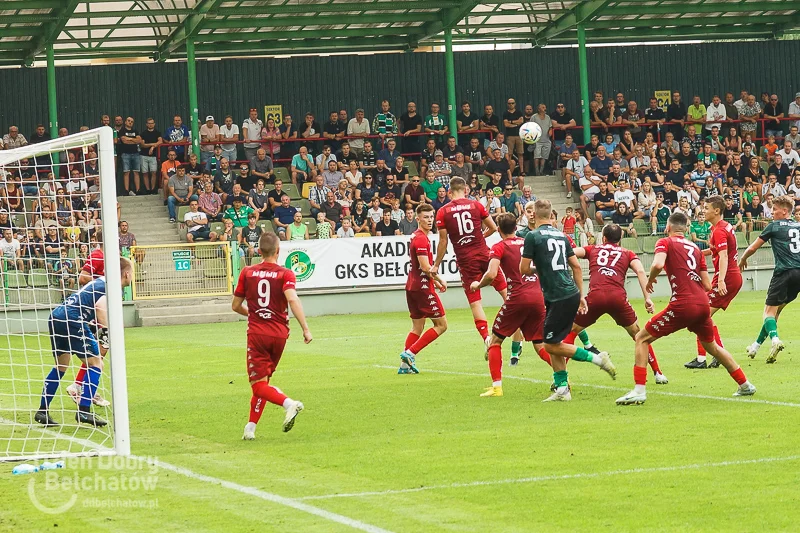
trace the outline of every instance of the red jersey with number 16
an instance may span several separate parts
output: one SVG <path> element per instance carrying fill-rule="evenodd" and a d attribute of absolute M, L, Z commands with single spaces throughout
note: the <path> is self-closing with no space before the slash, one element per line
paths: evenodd
<path fill-rule="evenodd" d="M 439 230 L 446 229 L 454 250 L 459 266 L 472 260 L 486 260 L 488 256 L 488 248 L 482 232 L 482 221 L 489 216 L 485 207 L 477 201 L 464 198 L 460 198 L 450 202 L 438 210 L 436 217 L 436 226 Z M 439 243 L 444 246 L 447 243 Z"/>
<path fill-rule="evenodd" d="M 700 250 L 695 244 L 682 237 L 673 236 L 660 239 L 655 245 L 655 253 L 666 253 L 665 269 L 672 292 L 672 297 L 670 301 L 670 306 L 675 307 L 685 306 L 690 307 L 709 307 L 707 292 L 703 287 L 700 272 L 707 270 L 705 259 Z"/>
<path fill-rule="evenodd" d="M 433 283 L 426 273 L 422 271 L 419 260 L 420 255 L 428 258 L 429 265 L 433 265 L 433 259 L 431 243 L 426 233 L 422 229 L 417 229 L 413 234 L 409 245 L 410 267 L 406 285 L 406 291 L 416 291 L 433 292 Z"/>
<path fill-rule="evenodd" d="M 296 277 L 293 271 L 273 263 L 263 262 L 258 264 L 245 267 L 241 272 L 234 294 L 238 297 L 242 297 L 246 299 L 249 312 L 248 321 L 248 335 L 265 335 L 282 338 L 288 338 L 289 334 L 288 321 L 288 303 L 283 291 L 296 288 Z"/>
<path fill-rule="evenodd" d="M 710 240 L 710 247 L 712 252 L 713 262 L 717 276 L 719 273 L 719 263 L 720 259 L 719 254 L 720 251 L 727 250 L 728 254 L 728 266 L 725 278 L 727 281 L 729 275 L 741 277 L 741 273 L 738 266 L 738 257 L 736 237 L 733 226 L 727 222 L 721 219 L 713 228 Z"/>
<path fill-rule="evenodd" d="M 589 264 L 590 276 L 590 291 L 621 293 L 626 299 L 625 281 L 627 272 L 632 261 L 638 259 L 637 255 L 633 252 L 614 244 L 602 244 L 600 245 L 591 245 L 584 247 Z"/>
<path fill-rule="evenodd" d="M 490 259 L 495 258 L 499 259 L 501 269 L 505 276 L 508 283 L 508 294 L 507 301 L 517 304 L 543 300 L 540 283 L 537 276 L 522 276 L 519 268 L 524 240 L 520 237 L 513 237 L 494 244 L 489 253 Z"/>

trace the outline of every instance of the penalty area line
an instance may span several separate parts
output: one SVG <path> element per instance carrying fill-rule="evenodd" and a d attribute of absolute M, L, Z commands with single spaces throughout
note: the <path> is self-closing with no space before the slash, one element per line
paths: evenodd
<path fill-rule="evenodd" d="M 771 405 L 786 407 L 800 408 L 800 403 L 787 402 L 737 397 L 722 397 L 707 395 L 672 392 L 659 390 L 655 390 L 651 387 L 648 391 L 648 395 L 657 395 L 684 398 L 701 399 L 729 402 Z M 421 373 L 433 373 L 440 374 L 487 378 L 489 374 L 441 370 L 422 368 Z M 606 390 L 626 392 L 631 389 L 612 386 L 582 383 L 572 383 L 577 386 L 602 390 Z M 551 381 L 523 377 L 510 375 L 503 375 L 503 380 L 515 380 L 538 384 L 551 384 Z M 378 368 L 396 369 L 396 367 L 385 365 L 374 365 Z"/>
<path fill-rule="evenodd" d="M 748 465 L 794 461 L 800 459 L 800 455 L 782 457 L 772 457 L 747 460 L 738 460 L 647 468 L 638 468 L 609 471 L 558 475 L 539 476 L 509 479 L 480 481 L 416 487 L 412 488 L 352 493 L 342 493 L 302 497 L 298 500 L 320 500 L 340 498 L 350 498 L 404 494 L 435 490 L 442 490 L 490 486 L 514 484 L 526 484 L 566 480 L 599 478 L 639 474 L 670 472 Z"/>

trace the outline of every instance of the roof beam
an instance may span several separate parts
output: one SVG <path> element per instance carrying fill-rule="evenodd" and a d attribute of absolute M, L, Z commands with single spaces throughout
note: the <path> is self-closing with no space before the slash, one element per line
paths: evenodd
<path fill-rule="evenodd" d="M 43 31 L 33 42 L 31 49 L 26 56 L 24 60 L 26 65 L 32 65 L 37 55 L 44 51 L 47 47 L 51 46 L 58 37 L 64 28 L 80 2 L 79 0 L 67 0 L 60 9 L 56 10 L 54 13 L 57 18 L 56 20 L 44 26 Z"/>
<path fill-rule="evenodd" d="M 209 15 L 214 13 L 223 0 L 201 0 L 195 7 L 192 14 L 186 17 L 171 33 L 168 39 L 160 45 L 155 57 L 159 62 L 167 59 L 174 50 L 184 45 L 185 41 L 194 36 L 201 28 L 203 23 Z"/>
<path fill-rule="evenodd" d="M 362 15 L 305 16 L 254 18 L 231 18 L 216 20 L 209 20 L 203 25 L 203 29 L 216 29 L 235 28 L 248 29 L 252 28 L 326 26 L 361 24 L 415 23 L 438 20 L 438 13 L 422 13 L 388 14 Z"/>
<path fill-rule="evenodd" d="M 323 50 L 345 52 L 355 48 L 380 49 L 394 49 L 407 47 L 407 37 L 393 37 L 377 40 L 371 37 L 365 38 L 319 39 L 313 39 L 278 41 L 271 40 L 259 42 L 229 43 L 197 43 L 196 48 L 197 53 L 206 52 L 213 56 L 215 52 L 259 52 L 265 55 L 273 55 L 276 50 L 297 51 L 301 50 L 310 51 L 319 51 Z"/>
<path fill-rule="evenodd" d="M 716 28 L 739 24 L 743 25 L 758 24 L 774 24 L 785 23 L 791 18 L 786 16 L 761 16 L 757 17 L 741 16 L 721 16 L 712 18 L 708 17 L 685 17 L 636 19 L 620 20 L 595 20 L 587 23 L 587 29 L 615 29 L 632 27 L 636 28 L 667 27 L 694 26 L 714 27 Z"/>
<path fill-rule="evenodd" d="M 413 49 L 418 41 L 433 37 L 441 32 L 446 28 L 451 28 L 462 21 L 481 2 L 477 0 L 460 0 L 458 7 L 450 8 L 445 10 L 436 17 L 436 19 L 425 24 L 421 29 L 419 37 L 409 43 Z"/>
<path fill-rule="evenodd" d="M 578 4 L 568 13 L 556 19 L 544 28 L 536 33 L 534 37 L 536 43 L 541 45 L 562 33 L 575 27 L 579 24 L 583 23 L 602 10 L 610 3 L 610 0 L 590 0 Z"/>
<path fill-rule="evenodd" d="M 399 11 L 438 10 L 457 7 L 461 3 L 457 0 L 409 0 L 400 2 L 342 2 L 321 4 L 313 3 L 254 6 L 241 6 L 225 8 L 225 15 L 273 15 L 296 14 L 321 13 L 361 12 L 372 11 Z"/>
<path fill-rule="evenodd" d="M 422 30 L 418 27 L 390 27 L 386 28 L 350 28 L 342 30 L 294 30 L 259 32 L 248 31 L 244 32 L 221 32 L 202 34 L 198 36 L 198 43 L 235 41 L 246 42 L 263 41 L 281 39 L 316 39 L 328 37 L 336 38 L 382 36 L 395 35 L 408 35 L 417 33 Z M 266 41 L 264 46 L 268 48 Z"/>
<path fill-rule="evenodd" d="M 737 12 L 763 12 L 800 10 L 800 1 L 790 0 L 779 2 L 749 1 L 741 3 L 728 2 L 722 3 L 698 3 L 682 2 L 678 4 L 664 5 L 640 5 L 639 2 L 625 4 L 619 3 L 603 11 L 602 16 L 647 15 L 679 15 L 683 13 L 698 13 L 715 14 Z"/>
<path fill-rule="evenodd" d="M 595 30 L 587 29 L 587 41 L 612 40 L 617 42 L 624 41 L 644 41 L 652 37 L 665 38 L 686 39 L 690 38 L 699 39 L 719 40 L 733 37 L 740 38 L 744 36 L 772 37 L 774 26 L 753 24 L 748 26 L 726 26 L 710 28 L 696 27 L 670 28 L 653 28 L 641 33 L 641 37 L 627 35 L 625 30 Z M 572 35 L 563 35 L 553 40 L 552 44 L 558 44 L 573 43 L 576 38 Z"/>

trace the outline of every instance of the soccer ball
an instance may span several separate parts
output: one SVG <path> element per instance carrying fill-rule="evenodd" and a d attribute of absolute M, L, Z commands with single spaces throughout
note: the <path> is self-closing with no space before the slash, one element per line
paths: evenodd
<path fill-rule="evenodd" d="M 525 144 L 535 144 L 541 138 L 542 132 L 541 127 L 536 123 L 532 122 L 528 122 L 521 125 L 519 130 L 519 134 Z"/>

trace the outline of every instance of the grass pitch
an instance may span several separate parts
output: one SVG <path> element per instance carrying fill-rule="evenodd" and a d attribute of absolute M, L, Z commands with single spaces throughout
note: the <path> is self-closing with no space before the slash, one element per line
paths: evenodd
<path fill-rule="evenodd" d="M 799 516 L 797 474 L 800 463 L 800 408 L 797 310 L 789 307 L 778 326 L 787 347 L 775 365 L 765 365 L 767 345 L 753 362 L 744 356 L 744 347 L 754 339 L 760 324 L 764 293 L 744 293 L 717 319 L 723 339 L 759 391 L 752 400 L 731 398 L 736 386 L 723 369 L 691 371 L 682 367 L 695 353 L 694 338 L 684 331 L 653 345 L 670 384 L 657 387 L 650 378 L 648 401 L 644 406 L 616 407 L 614 400 L 632 387 L 633 342 L 607 318 L 588 330 L 595 345 L 610 352 L 620 374 L 615 382 L 593 365 L 573 362 L 569 365 L 573 402 L 543 405 L 552 375 L 528 344 L 519 367 L 507 366 L 510 343 L 504 346 L 504 398 L 477 397 L 490 383 L 482 346 L 467 309 L 448 312 L 450 330 L 417 358 L 421 375 L 395 375 L 409 321 L 404 313 L 311 318 L 314 343 L 303 346 L 296 327 L 273 383 L 306 406 L 292 433 L 281 433 L 282 409 L 268 406 L 252 443 L 240 440 L 251 397 L 244 361 L 245 323 L 126 330 L 133 453 L 190 470 L 195 476 L 169 469 L 127 468 L 128 478 L 155 475 L 156 486 L 112 490 L 109 480 L 120 478 L 118 469 L 101 468 L 101 458 L 51 475 L 53 490 L 45 491 L 45 473 L 11 477 L 12 465 L 0 464 L 0 531 L 252 531 L 329 532 L 365 530 L 402 532 L 485 531 L 796 531 Z M 40 512 L 31 501 L 30 484 L 39 483 L 36 497 L 52 507 L 78 494 L 78 500 L 68 511 L 53 515 Z M 86 490 L 60 489 L 55 479 L 107 479 L 109 486 Z M 641 302 L 634 302 L 640 317 L 645 317 Z"/>

